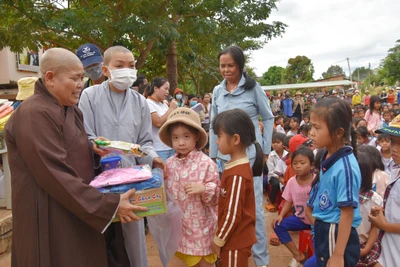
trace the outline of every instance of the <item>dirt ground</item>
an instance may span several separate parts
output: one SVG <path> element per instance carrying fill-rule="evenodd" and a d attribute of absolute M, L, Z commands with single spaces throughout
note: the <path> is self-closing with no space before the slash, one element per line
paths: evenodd
<path fill-rule="evenodd" d="M 289 251 L 282 245 L 278 246 L 274 246 L 268 245 L 268 249 L 270 256 L 270 262 L 269 267 L 283 267 L 287 266 L 290 261 L 292 257 Z M 149 263 L 148 267 L 163 267 L 159 259 L 157 247 L 150 233 L 146 237 L 147 244 L 147 248 Z M 269 237 L 272 231 L 271 224 L 272 220 L 277 216 L 277 212 L 273 213 L 265 211 L 265 218 L 267 233 Z M 11 255 L 9 253 L 0 258 L 0 266 L 3 267 L 11 266 L 10 261 Z M 185 267 L 186 265 L 181 261 L 175 257 L 168 263 L 168 267 Z M 292 233 L 292 237 L 295 243 L 298 244 L 298 233 Z M 249 267 L 255 267 L 252 257 L 249 260 Z"/>
<path fill-rule="evenodd" d="M 286 249 L 285 245 L 275 246 L 268 245 L 268 249 L 270 256 L 270 262 L 269 267 L 284 267 L 288 265 L 292 257 L 290 252 Z M 163 267 L 159 259 L 157 247 L 150 233 L 147 236 L 147 248 L 149 263 L 149 267 Z M 267 233 L 268 237 L 272 232 L 271 223 L 274 218 L 277 217 L 277 212 L 272 213 L 265 210 L 265 218 Z M 185 267 L 186 265 L 181 261 L 175 257 L 168 263 L 168 267 Z M 298 244 L 298 233 L 292 233 L 292 237 L 295 244 Z M 249 267 L 255 267 L 254 261 L 251 257 L 249 260 Z"/>

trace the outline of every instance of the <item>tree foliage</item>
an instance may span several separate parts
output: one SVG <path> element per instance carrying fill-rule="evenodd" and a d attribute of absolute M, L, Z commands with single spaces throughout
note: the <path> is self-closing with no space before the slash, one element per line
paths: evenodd
<path fill-rule="evenodd" d="M 264 73 L 262 77 L 259 81 L 261 85 L 277 85 L 282 84 L 282 81 L 285 74 L 285 70 L 283 67 L 277 66 L 272 66 L 268 68 L 267 72 Z"/>
<path fill-rule="evenodd" d="M 288 60 L 288 64 L 285 70 L 285 74 L 284 77 L 285 82 L 289 84 L 301 83 L 312 82 L 313 80 L 314 68 L 310 58 L 303 56 L 296 56 L 295 58 L 291 58 Z"/>
<path fill-rule="evenodd" d="M 345 73 L 342 67 L 338 65 L 331 65 L 327 70 L 327 71 L 322 73 L 322 77 L 326 79 L 332 77 L 340 75 Z"/>
<path fill-rule="evenodd" d="M 363 67 L 358 67 L 352 72 L 352 76 L 353 80 L 362 81 L 364 81 L 369 75 L 371 71 L 370 69 Z"/>
<path fill-rule="evenodd" d="M 152 0 L 71 0 L 67 1 L 57 0 L 1 0 L 0 5 L 0 48 L 7 46 L 13 51 L 20 51 L 25 47 L 35 48 L 50 45 L 67 48 L 73 51 L 83 43 L 93 43 L 103 51 L 112 45 L 121 44 L 134 51 L 137 60 L 136 66 L 142 73 L 145 69 L 150 73 L 164 76 L 167 72 L 174 76 L 169 77 L 172 91 L 179 75 L 182 84 L 189 78 L 196 86 L 198 91 L 205 86 L 209 88 L 218 81 L 215 69 L 218 52 L 227 45 L 236 44 L 247 50 L 258 49 L 267 41 L 283 33 L 286 25 L 278 21 L 266 22 L 272 10 L 276 8 L 276 0 L 252 0 L 236 1 L 214 0 L 205 1 L 187 0 L 156 1 Z M 177 68 L 177 69 L 170 71 L 166 68 Z M 170 48 L 176 48 L 175 52 Z"/>
<path fill-rule="evenodd" d="M 380 68 L 378 72 L 387 85 L 394 85 L 397 83 L 395 82 L 400 82 L 400 39 L 396 41 L 396 45 L 393 48 L 389 49 L 387 57 L 382 61 Z"/>

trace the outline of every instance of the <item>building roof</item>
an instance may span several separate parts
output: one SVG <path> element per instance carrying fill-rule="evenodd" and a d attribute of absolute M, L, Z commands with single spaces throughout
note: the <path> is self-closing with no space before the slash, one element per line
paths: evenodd
<path fill-rule="evenodd" d="M 356 83 L 348 80 L 340 80 L 342 81 L 337 81 L 317 82 L 308 83 L 292 84 L 287 84 L 268 86 L 260 86 L 262 87 L 264 91 L 276 90 L 289 89 L 297 89 L 316 88 L 321 87 L 342 86 L 351 86 Z"/>

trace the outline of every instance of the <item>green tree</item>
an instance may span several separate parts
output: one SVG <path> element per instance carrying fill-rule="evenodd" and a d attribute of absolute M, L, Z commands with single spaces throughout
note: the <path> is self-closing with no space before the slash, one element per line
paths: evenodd
<path fill-rule="evenodd" d="M 371 70 L 367 68 L 363 67 L 357 67 L 352 73 L 352 78 L 358 81 L 363 81 L 367 78 L 370 73 Z"/>
<path fill-rule="evenodd" d="M 396 45 L 387 52 L 389 52 L 387 56 L 382 62 L 380 68 L 379 74 L 380 74 L 387 85 L 394 85 L 397 83 L 395 82 L 400 82 L 400 39 L 396 41 Z"/>
<path fill-rule="evenodd" d="M 374 86 L 380 86 L 384 84 L 384 80 L 381 74 L 381 68 L 379 67 L 375 69 L 370 71 L 369 75 L 367 76 L 363 82 L 363 85 L 364 89 L 369 89 Z"/>
<path fill-rule="evenodd" d="M 288 64 L 285 70 L 284 80 L 289 84 L 302 83 L 312 82 L 313 80 L 314 68 L 310 58 L 303 56 L 296 56 L 295 58 L 291 58 L 288 60 Z"/>
<path fill-rule="evenodd" d="M 1 0 L 0 5 L 0 48 L 8 46 L 14 51 L 20 51 L 25 47 L 35 48 L 44 47 L 49 44 L 74 50 L 83 43 L 92 43 L 98 46 L 102 51 L 115 44 L 122 44 L 135 52 L 137 62 L 135 66 L 139 69 L 148 64 L 150 59 L 160 60 L 155 56 L 162 56 L 164 63 L 150 73 L 157 73 L 162 69 L 171 83 L 171 90 L 177 87 L 179 70 L 181 78 L 186 79 L 191 76 L 195 78 L 194 84 L 200 85 L 200 81 L 210 73 L 195 75 L 189 72 L 204 69 L 210 70 L 214 68 L 215 58 L 221 48 L 227 45 L 234 44 L 242 45 L 246 49 L 256 49 L 272 38 L 281 35 L 284 31 L 286 25 L 280 22 L 265 23 L 271 12 L 276 6 L 276 0 L 219 1 L 215 0 L 206 1 L 188 0 L 155 1 L 151 0 L 117 0 L 113 1 L 103 0 L 71 0 L 67 1 L 57 0 Z M 177 68 L 184 65 L 192 67 L 186 71 Z"/>
<path fill-rule="evenodd" d="M 259 81 L 261 85 L 278 85 L 282 83 L 282 80 L 285 73 L 285 69 L 283 67 L 277 66 L 271 66 L 263 75 L 261 79 Z"/>
<path fill-rule="evenodd" d="M 327 78 L 328 78 L 340 75 L 345 73 L 342 67 L 338 65 L 331 65 L 327 70 L 327 71 L 322 73 L 322 77 L 326 79 Z"/>

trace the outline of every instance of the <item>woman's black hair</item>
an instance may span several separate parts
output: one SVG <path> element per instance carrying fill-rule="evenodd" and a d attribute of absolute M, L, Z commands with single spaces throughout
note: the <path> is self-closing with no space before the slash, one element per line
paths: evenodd
<path fill-rule="evenodd" d="M 370 135 L 369 131 L 368 131 L 367 127 L 363 126 L 360 126 L 356 128 L 356 132 L 358 136 L 359 135 L 364 138 L 368 138 Z"/>
<path fill-rule="evenodd" d="M 370 163 L 373 170 L 374 171 L 377 169 L 379 169 L 383 171 L 385 171 L 385 167 L 382 160 L 381 155 L 379 151 L 376 147 L 368 145 L 363 145 L 365 146 L 360 146 L 357 151 L 367 154 L 369 158 L 370 156 Z"/>
<path fill-rule="evenodd" d="M 143 89 L 143 95 L 146 99 L 147 98 L 150 96 L 149 92 L 151 87 L 149 83 L 148 83 L 144 85 L 143 85 L 141 89 Z"/>
<path fill-rule="evenodd" d="M 359 151 L 357 159 L 361 173 L 361 192 L 367 192 L 371 190 L 372 189 L 372 185 L 373 175 L 374 169 L 372 168 L 371 159 L 368 155 L 367 153 L 361 152 Z"/>
<path fill-rule="evenodd" d="M 224 49 L 220 52 L 218 56 L 218 60 L 219 60 L 221 56 L 226 54 L 230 54 L 235 62 L 238 66 L 240 74 L 244 76 L 245 80 L 246 80 L 244 85 L 243 86 L 245 90 L 248 90 L 252 89 L 256 86 L 256 82 L 252 77 L 248 75 L 247 71 L 244 70 L 245 58 L 244 54 L 241 48 L 237 46 L 229 46 Z"/>
<path fill-rule="evenodd" d="M 314 168 L 315 177 L 312 183 L 312 187 L 314 187 L 319 182 L 320 178 L 320 167 L 322 159 L 322 157 L 327 150 L 325 149 L 327 148 L 323 148 L 323 149 L 318 150 L 317 154 L 315 155 Z"/>
<path fill-rule="evenodd" d="M 376 102 L 382 102 L 382 100 L 379 96 L 375 95 L 374 95 L 370 97 L 370 102 L 369 109 L 372 116 L 372 112 L 374 111 L 374 106 Z M 382 104 L 381 106 L 379 111 L 383 110 L 382 109 Z"/>
<path fill-rule="evenodd" d="M 315 160 L 313 152 L 309 147 L 302 145 L 298 147 L 292 155 L 291 159 L 293 164 L 293 162 L 294 158 L 298 155 L 302 155 L 307 157 L 309 160 L 311 165 L 313 165 Z"/>
<path fill-rule="evenodd" d="M 352 124 L 352 113 L 350 105 L 346 101 L 342 100 L 337 97 L 329 97 L 322 99 L 316 103 L 311 111 L 312 114 L 314 114 L 326 123 L 329 132 L 332 140 L 339 148 L 343 145 L 351 143 L 353 150 L 354 155 L 357 156 L 357 135 Z M 343 140 L 337 140 L 336 134 L 339 129 L 343 129 Z"/>
<path fill-rule="evenodd" d="M 256 158 L 252 168 L 253 176 L 261 176 L 263 169 L 263 157 L 264 157 L 262 149 L 260 145 L 256 139 L 255 128 L 249 115 L 244 111 L 240 109 L 233 109 L 222 112 L 215 117 L 212 122 L 212 126 L 215 134 L 219 134 L 222 132 L 231 137 L 237 133 L 240 137 L 240 141 L 244 148 L 254 144 L 256 148 Z"/>
<path fill-rule="evenodd" d="M 168 82 L 169 81 L 165 78 L 161 77 L 157 77 L 153 79 L 151 83 L 150 88 L 148 92 L 149 97 L 150 96 L 154 93 L 155 89 L 155 87 L 159 88 L 163 86 L 166 82 Z"/>

